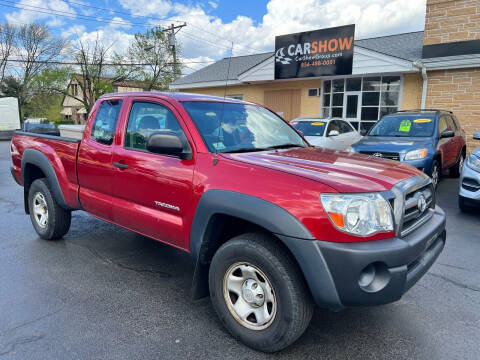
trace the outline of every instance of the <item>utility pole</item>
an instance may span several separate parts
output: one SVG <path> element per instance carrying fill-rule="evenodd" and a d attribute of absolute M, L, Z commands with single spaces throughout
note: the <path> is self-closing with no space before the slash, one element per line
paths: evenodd
<path fill-rule="evenodd" d="M 173 56 L 173 74 L 176 75 L 178 70 L 177 61 L 176 47 L 176 43 L 175 34 L 182 28 L 186 26 L 186 23 L 185 23 L 181 25 L 177 25 L 171 24 L 171 26 L 167 29 L 168 33 L 168 39 L 169 45 L 171 48 Z"/>

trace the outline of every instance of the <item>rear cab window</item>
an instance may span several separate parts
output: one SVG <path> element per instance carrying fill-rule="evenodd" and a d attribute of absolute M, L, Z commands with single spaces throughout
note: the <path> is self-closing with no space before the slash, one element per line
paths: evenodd
<path fill-rule="evenodd" d="M 95 116 L 94 122 L 92 126 L 91 135 L 91 139 L 99 143 L 106 145 L 111 145 L 113 142 L 115 131 L 119 116 L 122 104 L 122 100 L 104 100 L 100 105 Z"/>

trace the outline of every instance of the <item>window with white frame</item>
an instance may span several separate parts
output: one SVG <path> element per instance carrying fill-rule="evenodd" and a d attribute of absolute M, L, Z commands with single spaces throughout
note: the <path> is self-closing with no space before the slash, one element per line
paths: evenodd
<path fill-rule="evenodd" d="M 346 98 L 345 94 L 359 94 L 359 109 L 356 121 L 351 119 L 352 124 L 357 128 L 368 130 L 377 121 L 385 115 L 397 111 L 399 106 L 400 88 L 401 76 L 366 76 L 328 80 L 324 80 L 322 86 L 322 108 L 321 115 L 324 117 L 338 117 L 343 118 L 346 116 L 344 103 Z"/>

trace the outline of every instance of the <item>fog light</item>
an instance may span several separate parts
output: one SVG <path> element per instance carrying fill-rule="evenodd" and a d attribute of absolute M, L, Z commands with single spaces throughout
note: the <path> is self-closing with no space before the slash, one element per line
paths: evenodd
<path fill-rule="evenodd" d="M 386 264 L 381 262 L 376 262 L 368 265 L 361 271 L 359 276 L 358 283 L 361 289 L 367 292 L 377 292 L 383 289 L 387 285 L 390 280 L 390 272 Z"/>

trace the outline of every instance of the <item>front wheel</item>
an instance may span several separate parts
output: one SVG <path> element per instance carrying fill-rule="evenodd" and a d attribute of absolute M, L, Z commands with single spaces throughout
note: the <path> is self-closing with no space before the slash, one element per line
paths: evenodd
<path fill-rule="evenodd" d="M 28 204 L 31 221 L 37 233 L 42 239 L 51 240 L 59 239 L 68 232 L 71 222 L 71 211 L 65 209 L 59 206 L 53 195 L 45 178 L 34 180 L 30 187 L 28 197 Z"/>
<path fill-rule="evenodd" d="M 464 163 L 465 157 L 463 153 L 461 153 L 459 158 L 457 162 L 450 170 L 450 174 L 452 177 L 457 178 L 460 176 Z"/>
<path fill-rule="evenodd" d="M 211 298 L 214 309 L 222 322 L 232 335 L 253 349 L 266 352 L 274 352 L 286 348 L 301 336 L 310 322 L 313 312 L 313 305 L 310 294 L 302 274 L 290 255 L 279 243 L 275 244 L 277 240 L 261 233 L 252 233 L 238 236 L 222 245 L 213 257 L 209 273 L 209 285 Z"/>

